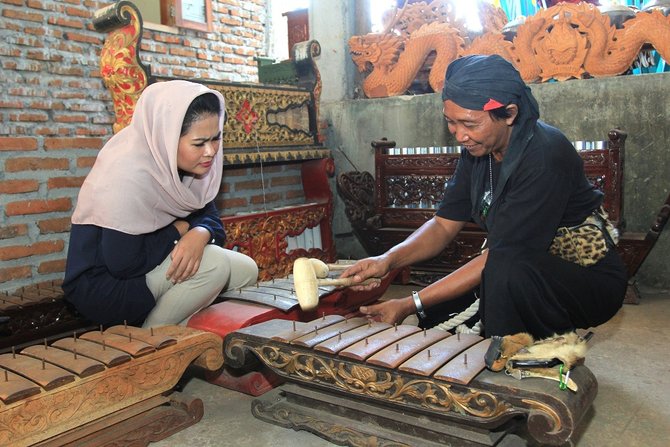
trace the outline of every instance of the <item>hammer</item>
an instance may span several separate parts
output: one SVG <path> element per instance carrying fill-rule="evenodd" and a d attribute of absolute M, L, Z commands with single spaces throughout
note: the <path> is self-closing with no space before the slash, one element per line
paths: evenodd
<path fill-rule="evenodd" d="M 359 284 L 368 284 L 369 280 L 357 284 L 352 278 L 326 278 L 331 270 L 345 270 L 349 265 L 327 264 L 317 259 L 303 257 L 295 260 L 293 268 L 294 284 L 295 293 L 299 304 L 302 310 L 307 311 L 311 310 L 317 307 L 319 298 L 318 286 L 329 286 L 346 287 Z"/>

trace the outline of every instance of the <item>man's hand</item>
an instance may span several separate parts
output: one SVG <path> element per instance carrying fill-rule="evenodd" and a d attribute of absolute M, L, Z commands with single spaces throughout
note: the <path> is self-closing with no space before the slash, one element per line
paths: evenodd
<path fill-rule="evenodd" d="M 355 283 L 360 283 L 370 278 L 381 278 L 388 273 L 390 269 L 388 264 L 388 260 L 383 255 L 381 256 L 366 258 L 357 262 L 342 272 L 340 276 L 342 278 L 352 277 Z M 381 281 L 375 281 L 366 285 L 351 286 L 353 290 L 365 291 L 374 289 L 380 285 Z"/>
<path fill-rule="evenodd" d="M 180 283 L 190 278 L 197 273 L 205 247 L 211 236 L 209 231 L 202 227 L 195 227 L 186 232 L 177 243 L 170 254 L 172 261 L 166 273 L 166 277 L 174 283 Z M 181 229 L 177 225 L 181 221 L 177 221 L 175 224 L 181 235 Z"/>
<path fill-rule="evenodd" d="M 370 319 L 391 324 L 400 324 L 410 315 L 415 312 L 415 307 L 411 297 L 410 298 L 394 299 L 367 306 L 360 307 L 360 312 Z"/>

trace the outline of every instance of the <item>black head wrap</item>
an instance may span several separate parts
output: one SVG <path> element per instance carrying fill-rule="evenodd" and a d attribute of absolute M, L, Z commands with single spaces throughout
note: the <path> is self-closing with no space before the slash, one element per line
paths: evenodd
<path fill-rule="evenodd" d="M 494 205 L 504 189 L 506 183 L 518 165 L 534 133 L 535 126 L 539 118 L 539 108 L 536 100 L 516 69 L 508 61 L 497 55 L 472 55 L 456 59 L 447 68 L 442 96 L 443 101 L 449 100 L 466 109 L 487 111 L 513 104 L 518 105 L 518 113 L 514 123 L 508 146 L 501 169 L 499 180 L 494 193 L 493 200 Z M 495 212 L 492 207 L 492 212 L 487 219 L 490 224 L 493 220 Z"/>
<path fill-rule="evenodd" d="M 443 101 L 450 100 L 461 107 L 472 110 L 492 110 L 512 104 L 517 104 L 521 116 L 534 121 L 540 117 L 537 103 L 530 90 L 512 64 L 501 57 L 496 55 L 485 56 L 481 55 L 471 55 L 454 60 L 447 68 L 442 96 Z"/>

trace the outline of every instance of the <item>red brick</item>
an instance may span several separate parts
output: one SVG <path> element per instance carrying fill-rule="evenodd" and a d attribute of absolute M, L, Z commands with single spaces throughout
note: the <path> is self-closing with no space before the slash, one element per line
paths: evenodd
<path fill-rule="evenodd" d="M 300 190 L 296 190 L 288 191 L 285 194 L 287 200 L 291 199 L 302 198 L 304 199 L 304 192 L 301 188 Z"/>
<path fill-rule="evenodd" d="M 46 261 L 39 264 L 38 269 L 38 273 L 43 274 L 62 272 L 65 272 L 66 259 L 61 259 L 59 260 Z"/>
<path fill-rule="evenodd" d="M 76 138 L 45 138 L 44 145 L 44 150 L 80 149 L 100 149 L 103 145 L 103 140 L 100 138 L 95 138 L 80 137 Z"/>
<path fill-rule="evenodd" d="M 0 137 L 0 151 L 29 151 L 36 150 L 38 145 L 37 143 L 37 139 L 28 137 Z"/>
<path fill-rule="evenodd" d="M 12 267 L 8 268 L 0 269 L 0 283 L 20 279 L 29 278 L 32 276 L 31 267 L 29 266 L 20 266 L 16 267 Z"/>
<path fill-rule="evenodd" d="M 249 172 L 246 168 L 239 168 L 225 167 L 223 173 L 223 177 L 232 177 L 247 176 Z"/>
<path fill-rule="evenodd" d="M 235 187 L 236 191 L 245 190 L 258 189 L 262 189 L 263 186 L 261 181 L 259 180 L 251 180 L 247 181 L 236 182 Z"/>
<path fill-rule="evenodd" d="M 81 157 L 77 158 L 77 167 L 82 168 L 92 167 L 97 157 Z"/>
<path fill-rule="evenodd" d="M 250 197 L 250 203 L 255 205 L 260 204 L 266 203 L 277 202 L 281 200 L 282 198 L 281 194 L 277 193 L 268 193 L 264 195 L 258 195 Z"/>
<path fill-rule="evenodd" d="M 4 9 L 1 16 L 9 18 L 29 21 L 36 22 L 43 22 L 43 15 L 36 13 L 28 13 L 20 11 L 8 9 Z"/>
<path fill-rule="evenodd" d="M 69 169 L 69 160 L 64 158 L 48 158 L 26 157 L 14 158 L 6 160 L 5 165 L 5 171 L 10 172 L 45 170 L 65 170 Z"/>
<path fill-rule="evenodd" d="M 62 252 L 65 246 L 64 240 L 57 240 L 55 241 L 47 241 L 37 242 L 31 245 L 11 246 L 0 248 L 0 260 L 8 260 L 24 258 L 29 256 L 49 254 L 52 253 Z"/>
<path fill-rule="evenodd" d="M 11 216 L 37 214 L 61 211 L 69 211 L 72 207 L 72 203 L 70 198 L 58 198 L 60 199 L 40 200 L 32 200 L 20 201 L 8 203 L 5 207 L 5 212 L 7 216 Z"/>
<path fill-rule="evenodd" d="M 90 11 L 83 9 L 76 8 L 72 7 L 67 7 L 66 6 L 65 11 L 68 16 L 80 17 L 85 18 L 90 18 L 92 15 Z"/>
<path fill-rule="evenodd" d="M 271 179 L 271 185 L 272 187 L 277 186 L 294 185 L 301 184 L 301 177 L 299 176 L 292 176 L 288 177 L 275 177 Z"/>
<path fill-rule="evenodd" d="M 39 187 L 39 182 L 36 180 L 7 180 L 3 181 L 0 181 L 0 194 L 13 194 L 38 191 Z"/>
<path fill-rule="evenodd" d="M 84 123 L 88 122 L 88 118 L 86 115 L 68 114 L 62 114 L 58 115 L 54 115 L 53 120 L 54 122 L 67 123 Z"/>
<path fill-rule="evenodd" d="M 25 236 L 28 232 L 28 228 L 27 224 L 17 224 L 15 225 L 11 225 L 0 227 L 0 239 L 10 239 L 19 236 Z"/>
<path fill-rule="evenodd" d="M 226 209 L 229 209 L 246 207 L 249 204 L 245 198 L 232 198 L 230 199 L 225 199 L 217 202 L 217 206 L 220 210 L 225 212 Z"/>
<path fill-rule="evenodd" d="M 84 29 L 84 25 L 81 20 L 72 19 L 68 19 L 63 17 L 50 17 L 47 22 L 51 25 L 56 25 L 60 27 L 63 27 L 79 29 Z"/>
<path fill-rule="evenodd" d="M 265 174 L 270 173 L 280 172 L 283 170 L 281 165 L 266 165 L 268 166 L 263 166 L 263 168 L 259 167 L 253 167 L 251 170 L 252 173 L 259 174 L 262 172 Z"/>
<path fill-rule="evenodd" d="M 69 232 L 71 225 L 71 221 L 70 217 L 62 217 L 64 218 L 45 219 L 47 220 L 38 221 L 37 224 L 41 234 L 62 233 Z"/>
<path fill-rule="evenodd" d="M 50 178 L 47 182 L 47 189 L 70 188 L 79 188 L 83 183 L 85 177 L 56 177 Z"/>
<path fill-rule="evenodd" d="M 20 113 L 18 114 L 10 114 L 9 118 L 11 121 L 30 122 L 45 122 L 49 120 L 49 116 L 45 113 Z"/>

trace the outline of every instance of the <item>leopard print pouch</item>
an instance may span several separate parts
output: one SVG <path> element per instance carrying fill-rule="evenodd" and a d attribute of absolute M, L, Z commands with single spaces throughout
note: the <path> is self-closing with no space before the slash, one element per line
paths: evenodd
<path fill-rule="evenodd" d="M 558 229 L 549 249 L 551 254 L 585 267 L 593 265 L 604 258 L 609 249 L 615 245 L 618 240 L 617 231 L 607 219 L 607 214 L 600 208 L 591 215 L 581 224 L 571 227 L 562 227 Z"/>

